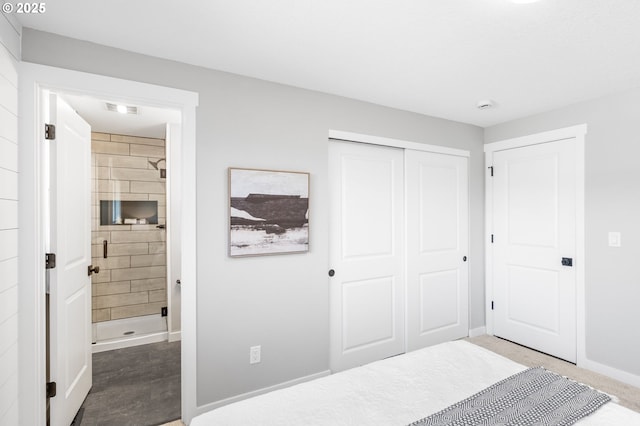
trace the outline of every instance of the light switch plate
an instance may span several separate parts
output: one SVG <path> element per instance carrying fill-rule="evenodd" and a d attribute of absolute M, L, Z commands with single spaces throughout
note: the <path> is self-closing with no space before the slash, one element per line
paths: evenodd
<path fill-rule="evenodd" d="M 609 246 L 612 247 L 620 247 L 621 245 L 621 233 L 619 232 L 609 232 L 608 234 L 608 238 Z"/>

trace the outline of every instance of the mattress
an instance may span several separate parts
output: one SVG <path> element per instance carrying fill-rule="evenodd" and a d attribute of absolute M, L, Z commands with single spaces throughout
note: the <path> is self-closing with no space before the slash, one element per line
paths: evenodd
<path fill-rule="evenodd" d="M 478 346 L 464 341 L 454 341 L 430 347 L 373 363 L 224 406 L 198 416 L 191 421 L 190 426 L 226 426 L 237 425 L 290 426 L 393 425 L 404 426 L 441 410 L 501 380 L 526 369 L 526 367 Z M 614 403 L 610 402 L 591 415 L 575 424 L 585 426 L 622 425 L 628 426 L 640 425 L 640 414 Z"/>

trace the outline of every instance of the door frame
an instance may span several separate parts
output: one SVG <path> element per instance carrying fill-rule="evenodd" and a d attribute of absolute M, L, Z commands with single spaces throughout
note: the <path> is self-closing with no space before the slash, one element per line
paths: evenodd
<path fill-rule="evenodd" d="M 578 366 L 582 366 L 587 362 L 585 344 L 585 220 L 585 139 L 587 131 L 587 124 L 573 126 L 485 144 L 484 148 L 485 156 L 485 231 L 485 294 L 486 330 L 489 335 L 494 335 L 494 324 L 491 306 L 493 298 L 493 246 L 491 242 L 493 215 L 493 188 L 491 177 L 494 153 L 499 151 L 552 142 L 567 139 L 575 138 L 576 142 L 575 160 L 576 168 L 576 218 L 576 251 L 575 255 L 576 289 L 576 362 Z"/>
<path fill-rule="evenodd" d="M 18 295 L 19 315 L 19 356 L 21 360 L 18 372 L 20 380 L 19 397 L 19 415 L 24 424 L 45 424 L 46 415 L 45 376 L 46 357 L 45 326 L 45 270 L 44 266 L 46 227 L 45 207 L 46 195 L 45 178 L 48 168 L 44 145 L 44 93 L 48 90 L 81 94 L 122 102 L 177 109 L 182 113 L 182 138 L 181 142 L 182 162 L 182 236 L 180 244 L 182 251 L 182 302 L 186 309 L 182 309 L 182 355 L 181 360 L 182 418 L 188 423 L 196 412 L 196 230 L 196 195 L 195 154 L 197 93 L 176 89 L 53 67 L 23 62 L 19 65 L 20 112 L 19 141 L 19 200 L 20 227 L 19 242 L 19 271 L 21 284 Z"/>
<path fill-rule="evenodd" d="M 335 130 L 328 130 L 328 144 L 332 140 L 340 142 L 349 142 L 397 148 L 441 154 L 470 158 L 470 151 L 466 150 L 422 143 L 389 138 L 356 133 L 352 132 Z M 467 237 L 467 243 L 470 250 L 471 244 L 470 238 L 471 234 L 471 215 L 470 213 L 471 191 L 469 190 L 467 194 L 467 201 L 469 208 L 469 213 L 467 219 L 467 224 L 469 231 Z M 470 161 L 467 161 L 467 186 L 470 188 Z M 405 353 L 407 348 L 407 322 L 405 321 L 405 330 L 404 347 Z M 407 219 L 406 198 L 405 200 L 405 209 L 404 217 L 406 234 Z M 469 273 L 467 288 L 467 293 L 470 291 L 471 278 Z M 471 304 L 467 303 L 467 314 L 470 319 Z M 471 269 L 471 263 L 473 260 L 473 256 L 469 255 L 469 272 Z M 406 293 L 405 291 L 405 318 L 406 320 Z M 406 273 L 406 257 L 404 269 Z M 329 259 L 331 259 L 331 253 L 329 253 Z M 328 246 L 330 251 L 331 244 Z M 326 148 L 329 149 L 329 144 Z"/>

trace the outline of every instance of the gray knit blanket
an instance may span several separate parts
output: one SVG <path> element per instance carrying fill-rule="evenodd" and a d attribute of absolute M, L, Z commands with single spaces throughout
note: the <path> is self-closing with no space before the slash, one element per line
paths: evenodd
<path fill-rule="evenodd" d="M 507 378 L 481 391 L 476 394 L 441 411 L 413 423 L 409 426 L 455 426 L 478 425 L 523 426 L 527 425 L 546 426 L 563 426 L 572 425 L 584 417 L 592 413 L 610 400 L 609 396 L 591 388 L 546 370 L 541 367 L 531 368 Z"/>

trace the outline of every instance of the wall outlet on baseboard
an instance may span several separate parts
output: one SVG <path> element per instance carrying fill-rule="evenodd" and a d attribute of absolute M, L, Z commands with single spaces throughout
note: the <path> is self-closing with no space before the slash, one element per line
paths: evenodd
<path fill-rule="evenodd" d="M 260 362 L 261 360 L 261 347 L 259 344 L 258 346 L 254 346 L 250 347 L 250 356 L 249 363 L 251 364 L 255 364 Z"/>

